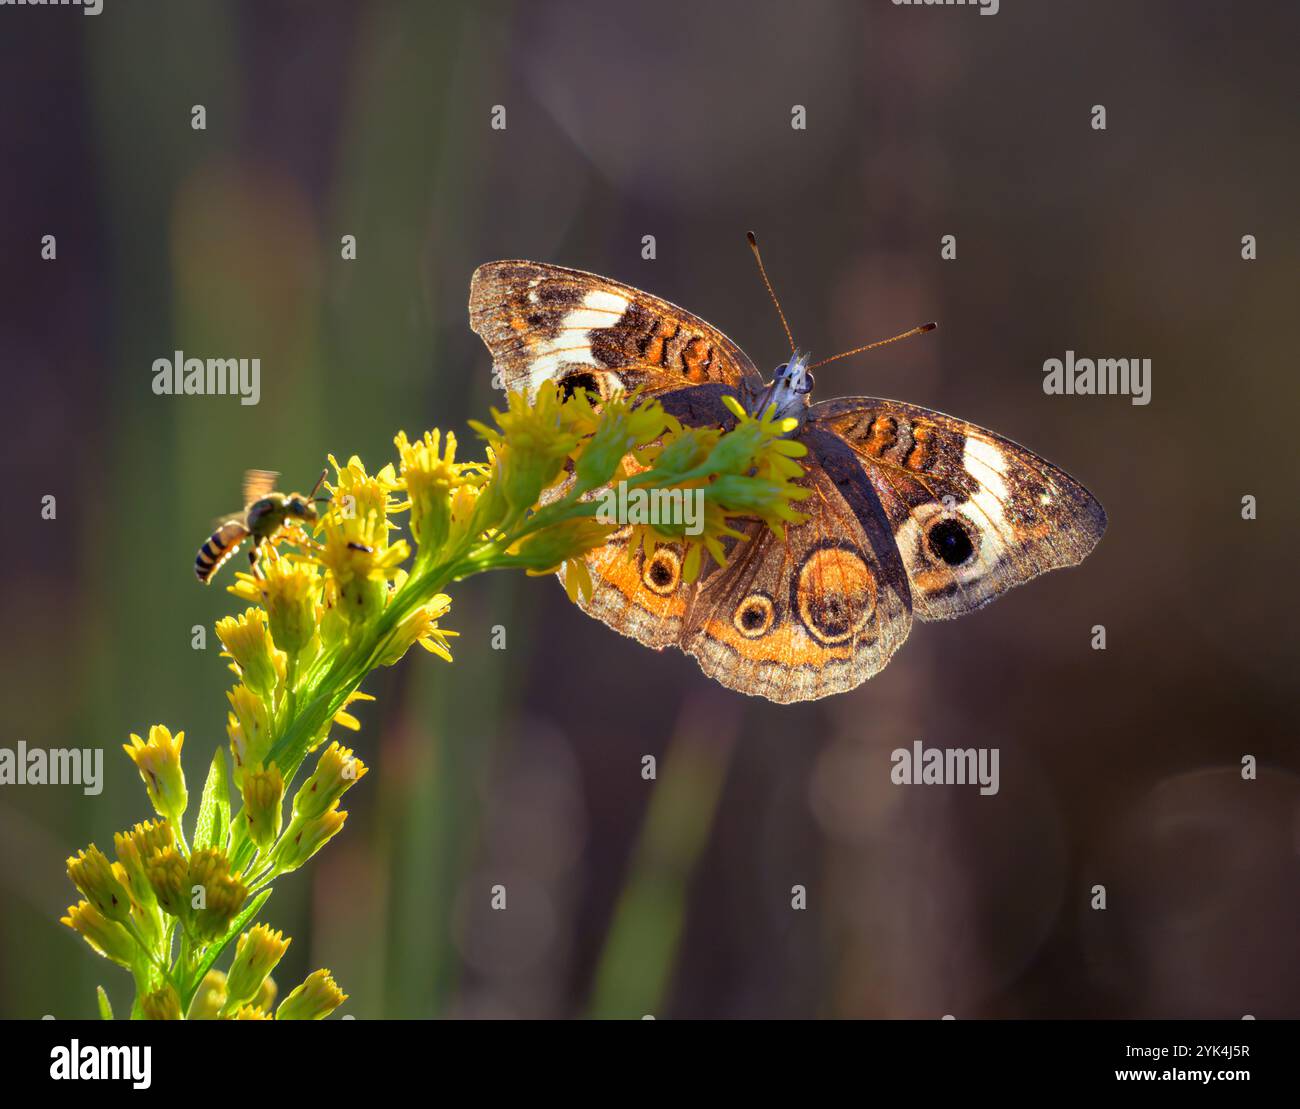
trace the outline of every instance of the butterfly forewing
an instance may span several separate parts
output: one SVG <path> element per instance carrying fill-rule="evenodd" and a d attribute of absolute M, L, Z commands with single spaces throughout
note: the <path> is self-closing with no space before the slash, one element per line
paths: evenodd
<path fill-rule="evenodd" d="M 982 428 L 935 411 L 899 402 L 866 398 L 842 398 L 812 406 L 807 423 L 831 431 L 853 448 L 887 515 L 910 580 L 914 610 L 918 618 L 930 620 L 957 616 L 981 607 L 1005 591 L 1049 570 L 1076 565 L 1092 551 L 1105 529 L 1107 519 L 1099 503 L 1073 478 L 1027 449 Z"/>
<path fill-rule="evenodd" d="M 546 380 L 560 381 L 567 392 L 580 387 L 603 397 L 639 386 L 651 395 L 693 384 L 718 383 L 739 387 L 743 380 L 760 383 L 759 375 L 743 352 L 719 330 L 673 304 L 618 282 L 577 270 L 524 261 L 500 261 L 479 266 L 472 279 L 469 306 L 470 326 L 485 342 L 507 389 L 531 392 Z"/>

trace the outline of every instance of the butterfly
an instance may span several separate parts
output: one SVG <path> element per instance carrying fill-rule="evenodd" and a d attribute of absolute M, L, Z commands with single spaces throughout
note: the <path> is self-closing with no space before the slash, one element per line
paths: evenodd
<path fill-rule="evenodd" d="M 735 421 L 721 399 L 729 393 L 755 415 L 770 406 L 799 422 L 792 435 L 807 447 L 801 482 L 811 493 L 796 506 L 808 519 L 787 528 L 784 540 L 755 520 L 721 566 L 707 557 L 696 581 L 684 581 L 681 549 L 627 550 L 627 527 L 584 557 L 595 588 L 579 602 L 587 613 L 655 650 L 674 645 L 696 658 L 704 673 L 731 689 L 786 704 L 851 690 L 880 671 L 907 638 L 913 619 L 940 621 L 977 610 L 1004 592 L 1049 570 L 1077 565 L 1092 551 L 1106 528 L 1106 513 L 1088 490 L 1060 469 L 1001 435 L 939 412 L 894 400 L 848 397 L 811 403 L 814 367 L 796 348 L 751 234 L 750 243 L 794 352 L 767 383 L 745 353 L 719 329 L 667 301 L 606 277 L 544 263 L 510 260 L 483 264 L 473 274 L 469 302 L 470 327 L 484 340 L 505 388 L 530 392 L 547 381 L 603 399 L 637 387 L 685 424 L 729 428 Z M 837 358 L 931 329 L 930 324 Z"/>

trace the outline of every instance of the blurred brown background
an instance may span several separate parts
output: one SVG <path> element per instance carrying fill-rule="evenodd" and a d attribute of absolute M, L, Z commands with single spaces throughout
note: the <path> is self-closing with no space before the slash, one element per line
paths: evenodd
<path fill-rule="evenodd" d="M 305 871 L 279 883 L 264 918 L 296 937 L 279 980 L 330 966 L 358 1017 L 510 1016 L 823 1017 L 1300 1016 L 1300 796 L 1295 736 L 1296 356 L 1297 6 L 1203 2 L 1002 3 L 1000 12 L 855 3 L 479 3 L 106 0 L 102 16 L 43 8 L 0 11 L 0 316 L 7 521 L 0 586 L 2 746 L 104 746 L 106 789 L 0 786 L 0 1016 L 90 1016 L 97 981 L 124 1007 L 127 976 L 94 959 L 56 919 L 72 898 L 61 864 L 69 851 L 148 815 L 137 776 L 117 745 L 156 720 L 184 730 L 192 791 L 224 731 L 226 671 L 189 639 L 237 603 L 194 582 L 191 561 L 213 515 L 234 509 L 243 468 L 278 468 L 290 487 L 310 484 L 328 451 L 381 465 L 397 429 L 457 428 L 495 402 L 486 353 L 465 322 L 468 276 L 481 261 L 518 256 L 590 269 L 666 295 L 722 327 L 768 369 L 784 345 L 742 237 L 755 228 L 799 342 L 821 356 L 936 318 L 938 333 L 819 371 L 818 393 L 894 396 L 954 413 L 1025 443 L 1083 480 L 1107 507 L 1110 531 L 1084 566 L 1040 580 L 961 622 L 919 626 L 886 671 L 851 695 L 784 709 L 711 686 L 684 655 L 651 653 L 580 614 L 551 580 L 476 580 L 455 592 L 456 664 L 414 658 L 372 680 L 357 752 L 376 770 L 350 797 L 348 830 Z M 1001 793 L 889 784 L 889 751 L 914 742 L 1001 748 Z M 262 358 L 262 403 L 151 394 L 151 362 L 173 352 Z M 1041 365 L 1065 353 L 1154 359 L 1153 401 L 1043 395 Z M 494 883 L 508 886 L 509 910 L 489 911 Z M 1241 235 L 1258 236 L 1259 260 L 1241 261 Z M 658 782 L 640 779 L 642 755 L 659 757 Z M 343 234 L 358 236 L 358 260 L 339 259 Z M 1107 885 L 1107 911 L 1088 908 L 1094 883 Z M 1242 755 L 1259 759 L 1258 781 L 1240 780 Z M 58 261 L 39 259 L 44 234 L 57 235 Z M 1242 495 L 1258 497 L 1259 520 L 1241 520 Z M 790 909 L 792 885 L 808 887 L 808 910 Z M 58 497 L 57 521 L 39 519 L 45 493 Z M 1092 625 L 1106 625 L 1108 650 L 1090 649 Z M 190 129 L 192 105 L 207 107 L 207 131 Z M 1108 130 L 1090 128 L 1092 105 L 1106 105 Z M 939 259 L 945 234 L 957 236 L 957 261 Z M 792 105 L 807 107 L 807 131 L 790 128 Z"/>

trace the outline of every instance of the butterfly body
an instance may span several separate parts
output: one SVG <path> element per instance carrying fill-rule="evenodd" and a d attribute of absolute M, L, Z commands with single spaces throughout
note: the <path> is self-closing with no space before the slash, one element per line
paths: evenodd
<path fill-rule="evenodd" d="M 734 422 L 721 397 L 732 394 L 754 415 L 772 407 L 799 422 L 791 434 L 808 448 L 801 482 L 812 494 L 797 507 L 808 518 L 779 537 L 755 520 L 745 541 L 734 541 L 723 566 L 708 559 L 697 581 L 683 581 L 680 550 L 663 545 L 650 555 L 627 549 L 625 529 L 585 557 L 595 592 L 579 602 L 588 613 L 654 649 L 673 645 L 696 657 L 704 672 L 730 688 L 785 704 L 850 690 L 882 669 L 908 636 L 913 619 L 946 619 L 977 609 L 1013 587 L 1051 569 L 1075 565 L 1091 551 L 1105 529 L 1105 514 L 1091 494 L 1067 474 L 1009 439 L 942 413 L 897 401 L 856 397 L 811 403 L 813 383 L 807 356 L 797 353 L 766 382 L 742 350 L 712 325 L 657 297 L 593 274 L 526 261 L 503 261 L 480 266 L 471 282 L 470 322 L 487 346 L 507 388 L 532 390 L 545 381 L 607 397 L 638 387 L 687 425 L 730 427 Z"/>

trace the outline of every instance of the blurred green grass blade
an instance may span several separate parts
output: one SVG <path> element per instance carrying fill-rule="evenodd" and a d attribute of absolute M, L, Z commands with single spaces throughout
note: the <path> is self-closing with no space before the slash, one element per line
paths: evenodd
<path fill-rule="evenodd" d="M 657 781 L 646 784 L 654 790 L 627 882 L 619 899 L 596 975 L 589 1015 L 596 1018 L 626 1019 L 659 1014 L 666 1000 L 685 919 L 687 887 L 712 828 L 736 727 L 734 715 L 720 721 L 716 714 L 695 711 L 698 707 L 688 702 L 682 722 L 658 768 Z"/>

